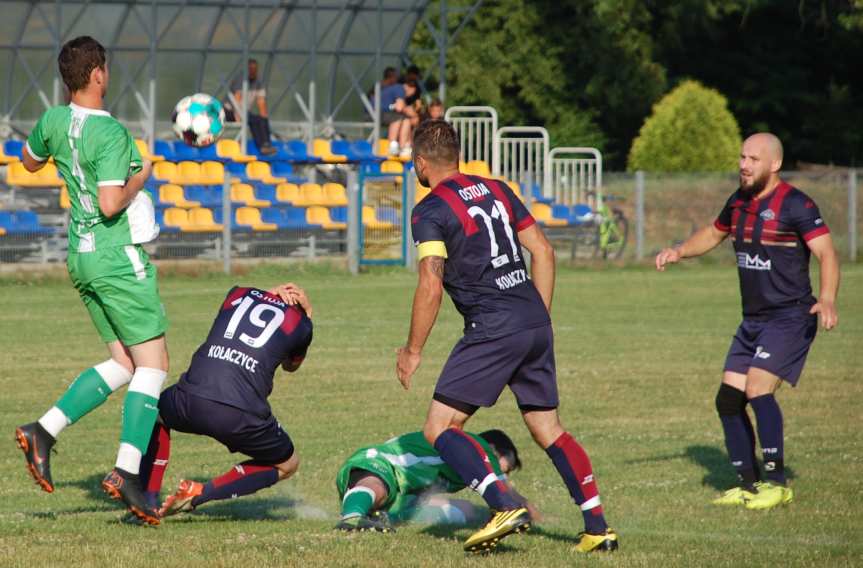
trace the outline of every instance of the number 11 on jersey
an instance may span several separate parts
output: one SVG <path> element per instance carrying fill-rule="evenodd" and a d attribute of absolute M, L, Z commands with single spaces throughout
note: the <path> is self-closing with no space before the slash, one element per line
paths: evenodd
<path fill-rule="evenodd" d="M 487 213 L 480 206 L 473 206 L 468 209 L 468 214 L 474 218 L 478 216 L 482 218 L 486 226 L 490 240 L 491 260 L 492 267 L 499 268 L 507 264 L 511 261 L 506 253 L 500 255 L 500 248 L 492 223 L 492 219 L 498 219 L 502 222 L 504 229 L 511 246 L 514 262 L 518 262 L 520 258 L 518 254 L 518 248 L 515 241 L 513 229 L 511 224 L 509 216 L 502 202 L 494 199 L 491 215 Z"/>

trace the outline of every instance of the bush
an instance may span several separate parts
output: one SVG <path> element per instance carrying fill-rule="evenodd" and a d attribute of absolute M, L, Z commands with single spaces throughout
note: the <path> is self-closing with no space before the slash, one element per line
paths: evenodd
<path fill-rule="evenodd" d="M 646 120 L 634 142 L 629 154 L 628 167 L 629 171 L 642 170 L 656 172 L 727 172 L 736 170 L 742 140 L 738 123 L 727 107 L 727 101 L 718 91 L 707 88 L 695 81 L 685 81 L 669 93 L 654 106 L 652 115 Z"/>

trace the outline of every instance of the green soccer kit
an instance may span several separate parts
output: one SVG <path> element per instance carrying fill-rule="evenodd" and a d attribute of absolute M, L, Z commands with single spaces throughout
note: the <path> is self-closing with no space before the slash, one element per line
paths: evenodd
<path fill-rule="evenodd" d="M 388 489 L 388 497 L 382 508 L 395 518 L 409 516 L 408 512 L 416 503 L 416 496 L 431 491 L 454 493 L 463 489 L 465 485 L 458 473 L 443 461 L 436 450 L 428 443 L 422 432 L 414 432 L 394 438 L 383 444 L 363 448 L 355 452 L 344 464 L 338 473 L 336 482 L 340 500 L 348 490 L 352 470 L 361 470 L 370 472 L 382 479 Z M 499 478 L 504 479 L 497 457 L 487 442 L 478 435 L 466 433 L 481 446 L 488 456 L 492 470 Z"/>
<path fill-rule="evenodd" d="M 39 162 L 53 158 L 67 186 L 71 203 L 67 267 L 72 281 L 78 291 L 103 341 L 110 342 L 119 339 L 126 345 L 134 345 L 163 334 L 167 328 L 167 321 L 159 294 L 156 272 L 141 244 L 155 240 L 159 232 L 151 199 L 145 192 L 139 192 L 126 209 L 109 219 L 99 209 L 98 188 L 108 186 L 124 186 L 128 178 L 142 169 L 142 159 L 128 130 L 106 111 L 72 105 L 53 107 L 44 113 L 29 136 L 26 146 L 29 154 Z"/>

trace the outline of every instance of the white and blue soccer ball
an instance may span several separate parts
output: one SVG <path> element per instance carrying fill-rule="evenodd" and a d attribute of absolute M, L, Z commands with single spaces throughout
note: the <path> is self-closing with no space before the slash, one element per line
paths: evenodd
<path fill-rule="evenodd" d="M 219 100 L 207 94 L 201 93 L 184 97 L 177 103 L 172 114 L 173 129 L 177 136 L 187 144 L 197 147 L 209 146 L 218 140 L 224 130 L 225 115 L 223 107 Z"/>

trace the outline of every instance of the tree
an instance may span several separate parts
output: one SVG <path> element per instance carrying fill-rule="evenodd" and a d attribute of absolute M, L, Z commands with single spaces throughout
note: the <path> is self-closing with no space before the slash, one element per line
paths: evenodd
<path fill-rule="evenodd" d="M 628 169 L 664 172 L 676 172 L 733 171 L 736 167 L 741 141 L 740 131 L 734 116 L 728 111 L 726 99 L 717 91 L 707 88 L 695 81 L 685 81 L 663 98 L 653 109 L 653 113 L 645 122 L 633 144 L 629 156 Z"/>

